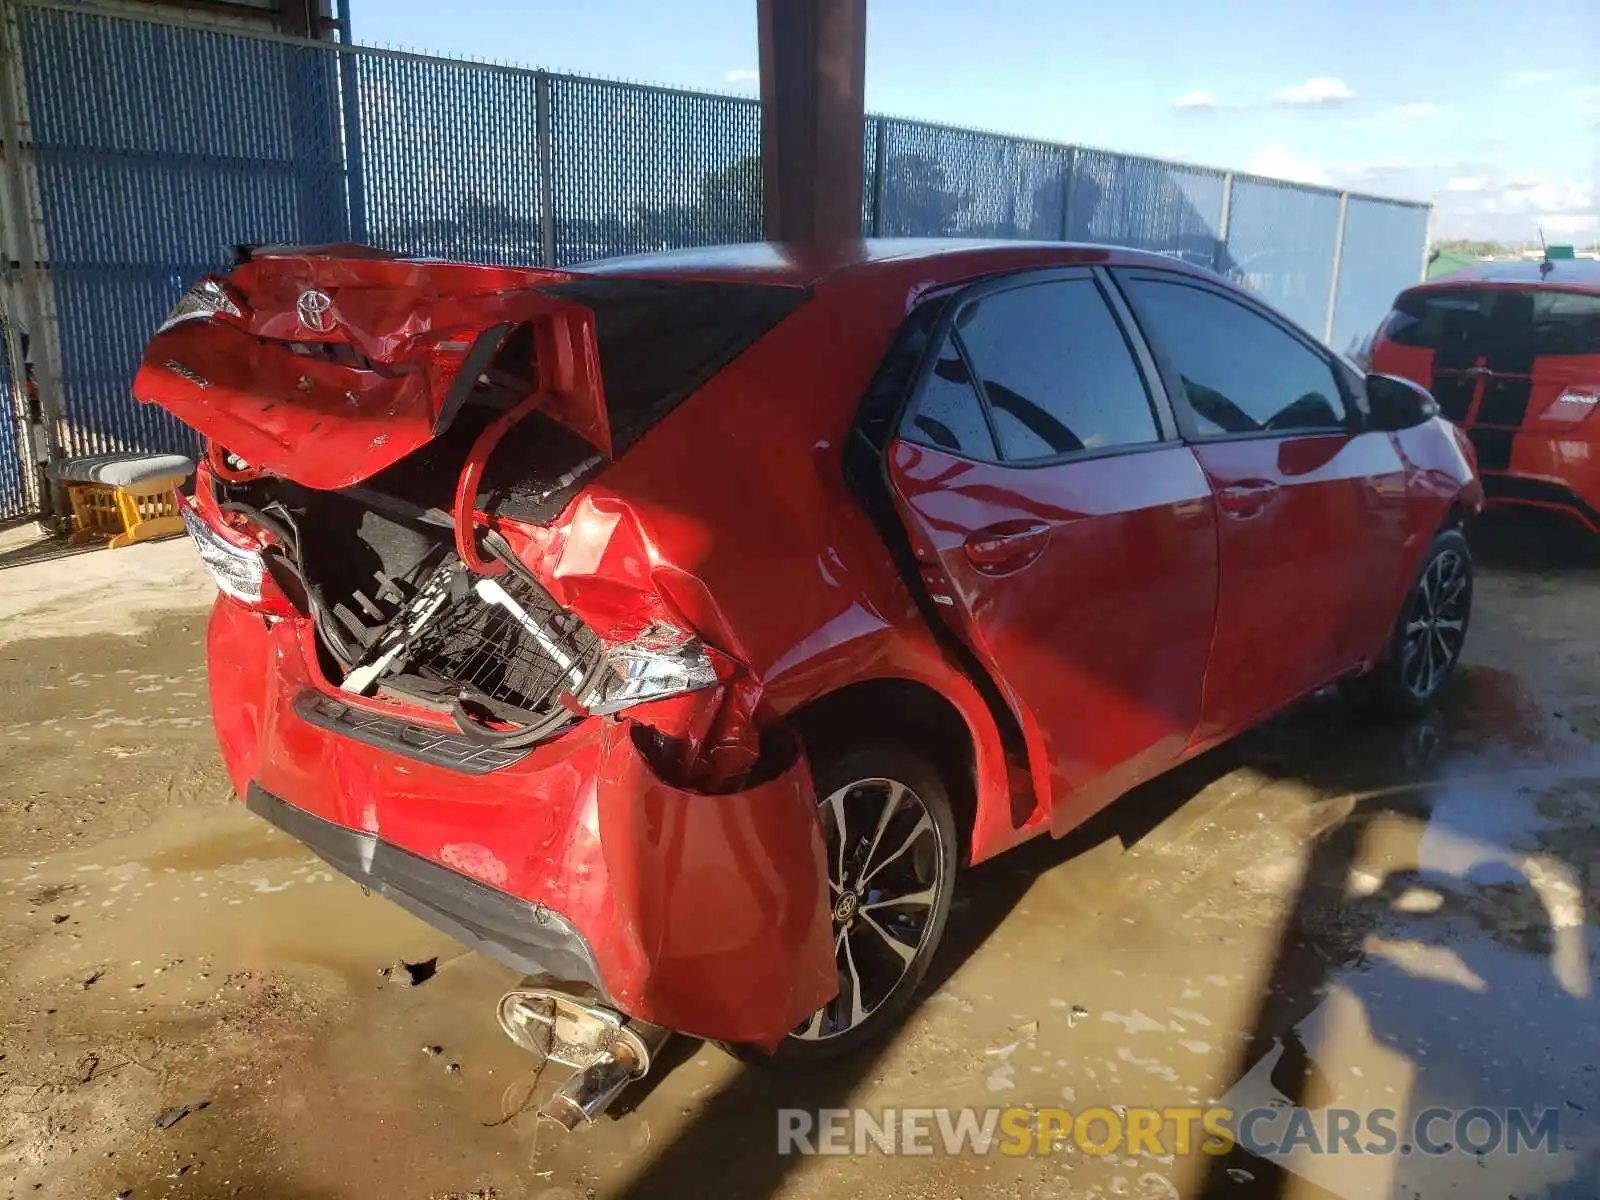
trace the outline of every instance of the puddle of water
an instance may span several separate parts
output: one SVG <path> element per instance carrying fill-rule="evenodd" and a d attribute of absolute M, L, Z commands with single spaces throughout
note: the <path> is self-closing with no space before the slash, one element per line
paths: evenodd
<path fill-rule="evenodd" d="M 221 830 L 191 841 L 155 851 L 137 860 L 153 871 L 168 869 L 183 871 L 205 871 L 257 861 L 307 858 L 309 851 L 263 822 L 254 820 L 249 828 Z"/>

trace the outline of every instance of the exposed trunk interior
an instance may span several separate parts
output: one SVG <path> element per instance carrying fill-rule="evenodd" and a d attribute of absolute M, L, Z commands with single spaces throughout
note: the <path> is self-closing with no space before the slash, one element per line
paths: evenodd
<path fill-rule="evenodd" d="M 456 555 L 448 517 L 428 503 L 429 496 L 395 496 L 370 488 L 352 494 L 314 491 L 286 481 L 266 480 L 218 487 L 221 505 L 247 514 L 291 550 L 268 558 L 279 583 L 314 616 L 322 667 L 328 678 L 353 692 L 397 700 L 451 714 L 463 735 L 487 742 L 531 741 L 548 735 L 572 719 L 565 702 L 587 696 L 601 666 L 601 645 L 577 616 L 561 609 L 530 574 L 516 566 L 490 581 L 471 574 Z"/>
<path fill-rule="evenodd" d="M 492 526 L 497 518 L 542 525 L 555 519 L 595 474 L 805 299 L 804 289 L 761 285 L 603 278 L 419 262 L 333 248 L 252 255 L 226 280 L 201 280 L 153 339 L 135 386 L 140 399 L 162 404 L 208 436 L 212 501 L 267 534 L 266 568 L 300 611 L 313 617 L 323 673 L 350 695 L 388 698 L 450 714 L 465 737 L 490 745 L 526 746 L 563 726 L 595 699 L 606 668 L 605 647 L 580 617 L 560 607 Z"/>

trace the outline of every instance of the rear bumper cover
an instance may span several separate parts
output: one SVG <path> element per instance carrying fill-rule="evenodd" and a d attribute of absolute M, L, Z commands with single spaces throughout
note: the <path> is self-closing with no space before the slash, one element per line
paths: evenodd
<path fill-rule="evenodd" d="M 529 973 L 592 983 L 617 1009 L 644 1020 L 693 1035 L 771 1046 L 837 991 L 826 892 L 825 853 L 809 771 L 802 754 L 744 791 L 711 795 L 678 789 L 656 774 L 640 749 L 631 722 L 589 717 L 499 768 L 479 773 L 360 739 L 341 723 L 307 718 L 304 693 L 329 688 L 308 663 L 309 631 L 293 621 L 272 622 L 219 599 L 207 633 L 213 719 L 230 780 L 251 807 L 312 847 L 335 867 L 458 938 Z"/>
<path fill-rule="evenodd" d="M 1488 504 L 1499 506 L 1510 505 L 1560 510 L 1574 516 L 1592 531 L 1600 532 L 1600 510 L 1571 488 L 1548 480 L 1504 474 L 1486 474 L 1482 477 Z"/>
<path fill-rule="evenodd" d="M 591 986 L 608 1002 L 591 947 L 570 923 L 545 905 L 513 897 L 365 833 L 330 822 L 294 806 L 253 783 L 246 796 L 246 807 L 307 846 L 343 875 L 390 900 L 460 942 L 528 974 Z"/>

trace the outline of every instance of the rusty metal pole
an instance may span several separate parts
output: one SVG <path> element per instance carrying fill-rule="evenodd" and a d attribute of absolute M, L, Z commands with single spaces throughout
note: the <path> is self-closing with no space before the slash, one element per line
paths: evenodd
<path fill-rule="evenodd" d="M 865 0 L 757 0 L 763 125 L 764 232 L 769 239 L 793 242 L 852 240 L 861 237 L 864 115 Z"/>

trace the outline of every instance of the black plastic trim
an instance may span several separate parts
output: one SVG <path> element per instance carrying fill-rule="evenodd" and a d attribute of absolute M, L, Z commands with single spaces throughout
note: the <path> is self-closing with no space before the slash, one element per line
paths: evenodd
<path fill-rule="evenodd" d="M 293 702 L 296 714 L 308 723 L 370 746 L 434 765 L 474 775 L 481 775 L 513 765 L 529 754 L 530 748 L 504 748 L 475 742 L 458 733 L 415 724 L 346 704 L 309 688 L 300 693 Z"/>
<path fill-rule="evenodd" d="M 293 805 L 252 782 L 245 802 L 248 809 L 306 845 L 337 871 L 395 903 L 447 935 L 523 973 L 563 982 L 588 984 L 608 1001 L 591 947 L 567 919 L 544 904 L 517 898 L 365 833 L 326 820 Z"/>
<path fill-rule="evenodd" d="M 1486 497 L 1492 501 L 1520 502 L 1568 508 L 1596 529 L 1600 531 L 1600 511 L 1566 486 L 1548 481 L 1503 474 L 1483 473 L 1481 479 Z"/>
<path fill-rule="evenodd" d="M 458 372 L 433 424 L 432 433 L 435 438 L 449 428 L 512 330 L 512 326 L 508 321 L 488 327 L 480 333 Z"/>

